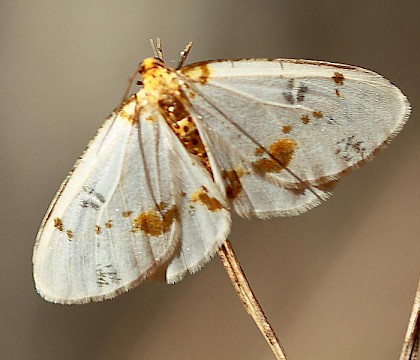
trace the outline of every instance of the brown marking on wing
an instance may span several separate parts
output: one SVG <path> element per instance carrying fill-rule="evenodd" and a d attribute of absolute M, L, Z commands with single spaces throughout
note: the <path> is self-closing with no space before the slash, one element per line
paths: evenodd
<path fill-rule="evenodd" d="M 302 114 L 301 117 L 301 121 L 304 122 L 302 123 L 306 125 L 307 124 L 310 122 L 309 117 L 307 114 Z"/>
<path fill-rule="evenodd" d="M 138 111 L 137 106 L 138 104 L 136 95 L 132 95 L 126 100 L 125 100 L 120 108 L 117 112 L 117 113 L 121 119 L 125 120 L 133 124 L 138 122 Z"/>
<path fill-rule="evenodd" d="M 335 187 L 336 183 L 337 185 L 337 180 L 330 180 L 315 186 L 318 189 L 322 191 L 327 193 L 332 192 Z"/>
<path fill-rule="evenodd" d="M 343 85 L 345 77 L 344 76 L 344 75 L 338 72 L 334 72 L 334 76 L 332 76 L 332 78 L 336 84 L 341 85 Z"/>
<path fill-rule="evenodd" d="M 222 177 L 226 182 L 226 195 L 229 199 L 233 199 L 237 197 L 241 192 L 243 188 L 240 179 L 242 176 L 246 174 L 245 170 L 241 168 L 235 168 L 237 169 L 227 170 L 229 171 L 224 170 L 222 173 Z"/>
<path fill-rule="evenodd" d="M 196 66 L 183 68 L 180 71 L 190 79 L 194 81 L 198 81 L 202 84 L 206 84 L 210 75 L 210 69 L 208 65 L 204 63 L 203 63 Z"/>
<path fill-rule="evenodd" d="M 95 228 L 95 232 L 98 236 L 101 232 L 101 227 L 98 225 L 96 225 Z"/>
<path fill-rule="evenodd" d="M 337 97 L 341 97 L 339 96 L 341 95 L 339 90 L 337 89 L 335 89 L 335 93 Z"/>
<path fill-rule="evenodd" d="M 291 92 L 286 91 L 282 93 L 284 94 L 283 95 L 286 101 L 293 105 L 295 102 L 293 95 Z"/>
<path fill-rule="evenodd" d="M 319 119 L 323 117 L 323 113 L 320 111 L 313 111 L 313 113 L 312 113 L 315 118 Z"/>
<path fill-rule="evenodd" d="M 158 205 L 157 203 L 157 209 L 160 211 L 164 211 L 168 206 L 169 205 L 165 202 L 161 201 Z"/>
<path fill-rule="evenodd" d="M 252 163 L 255 168 L 263 173 L 278 172 L 287 167 L 291 160 L 296 146 L 296 142 L 294 140 L 285 138 L 281 138 L 269 146 L 268 151 L 273 158 L 266 158 L 260 159 Z"/>
<path fill-rule="evenodd" d="M 148 210 L 139 214 L 138 216 L 133 219 L 132 227 L 131 231 L 134 232 L 142 231 L 147 234 L 153 236 L 158 236 L 169 231 L 171 226 L 173 222 L 177 216 L 177 210 L 175 205 L 164 212 L 157 210 Z"/>
<path fill-rule="evenodd" d="M 71 230 L 67 230 L 66 232 L 67 234 L 68 240 L 71 241 L 73 237 L 73 232 Z"/>
<path fill-rule="evenodd" d="M 299 196 L 303 196 L 305 192 L 305 188 L 288 188 L 286 189 L 294 194 L 294 195 Z"/>
<path fill-rule="evenodd" d="M 254 153 L 256 156 L 260 156 L 260 155 L 264 154 L 264 149 L 259 147 L 255 149 Z"/>
<path fill-rule="evenodd" d="M 202 204 L 206 206 L 210 211 L 214 211 L 222 209 L 222 204 L 215 198 L 208 195 L 207 191 L 203 189 L 199 189 L 194 193 L 190 196 L 190 201 L 193 202 L 197 202 Z"/>
<path fill-rule="evenodd" d="M 127 211 L 123 211 L 122 214 L 122 216 L 126 218 L 130 217 L 133 212 L 134 211 L 128 210 Z"/>
<path fill-rule="evenodd" d="M 112 226 L 112 220 L 108 220 L 105 224 L 106 229 L 107 228 L 111 228 Z"/>
<path fill-rule="evenodd" d="M 291 126 L 290 125 L 286 125 L 282 127 L 282 132 L 286 134 L 290 133 L 291 129 Z"/>
<path fill-rule="evenodd" d="M 305 94 L 308 92 L 308 88 L 307 86 L 301 85 L 300 87 L 299 85 L 298 91 L 296 97 L 298 103 L 301 102 L 303 102 L 305 98 Z"/>
<path fill-rule="evenodd" d="M 58 229 L 59 231 L 63 231 L 63 223 L 61 219 L 57 217 L 58 218 L 54 218 L 54 227 Z"/>
<path fill-rule="evenodd" d="M 327 192 L 331 192 L 334 188 L 338 181 L 340 176 L 344 175 L 350 172 L 352 168 L 347 168 L 341 172 L 336 178 L 332 179 L 327 177 L 323 177 L 321 176 L 315 180 L 311 181 L 302 181 L 296 184 L 296 189 L 308 189 L 312 187 L 313 187 L 322 191 Z"/>
<path fill-rule="evenodd" d="M 265 173 L 278 172 L 282 169 L 283 169 L 283 166 L 271 159 L 260 159 L 260 160 L 253 162 L 253 166 L 259 170 L 260 171 Z"/>

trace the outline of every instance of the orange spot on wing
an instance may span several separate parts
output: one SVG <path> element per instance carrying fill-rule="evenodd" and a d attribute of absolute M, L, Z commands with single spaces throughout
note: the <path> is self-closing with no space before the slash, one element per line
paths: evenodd
<path fill-rule="evenodd" d="M 208 65 L 206 64 L 202 64 L 192 67 L 186 67 L 185 69 L 181 69 L 181 72 L 188 76 L 191 80 L 200 82 L 202 84 L 206 84 L 210 75 L 210 69 Z"/>
<path fill-rule="evenodd" d="M 199 189 L 199 190 L 192 194 L 190 198 L 191 203 L 192 202 L 197 202 L 202 204 L 206 206 L 210 211 L 214 211 L 222 209 L 222 205 L 216 198 L 210 197 L 204 189 Z"/>
<path fill-rule="evenodd" d="M 130 210 L 127 211 L 124 211 L 122 214 L 122 216 L 128 218 L 126 217 L 130 217 L 130 215 L 134 212 Z"/>
<path fill-rule="evenodd" d="M 285 138 L 281 138 L 269 146 L 268 151 L 272 157 L 268 158 L 264 158 L 256 161 L 252 163 L 255 168 L 263 173 L 278 172 L 287 167 L 291 160 L 296 146 L 296 142 L 294 140 Z"/>
<path fill-rule="evenodd" d="M 313 111 L 313 113 L 312 113 L 315 118 L 319 118 L 318 119 L 323 117 L 323 113 L 320 111 Z"/>
<path fill-rule="evenodd" d="M 58 229 L 59 231 L 63 231 L 63 224 L 61 219 L 57 217 L 58 218 L 54 218 L 54 227 Z"/>
<path fill-rule="evenodd" d="M 227 182 L 226 189 L 226 195 L 229 199 L 233 199 L 237 197 L 241 192 L 243 188 L 240 179 L 244 174 L 245 176 L 245 171 L 244 169 L 236 168 L 238 169 L 234 169 L 227 171 L 226 170 L 222 172 L 222 178 Z M 262 149 L 261 149 L 263 154 L 264 150 Z"/>
<path fill-rule="evenodd" d="M 256 156 L 260 156 L 260 155 L 264 154 L 264 149 L 262 148 L 256 148 L 254 153 L 255 153 Z"/>
<path fill-rule="evenodd" d="M 305 125 L 309 123 L 309 116 L 305 114 L 304 114 L 302 115 L 301 116 L 301 120 Z"/>
<path fill-rule="evenodd" d="M 147 234 L 153 236 L 158 236 L 169 231 L 171 226 L 173 222 L 177 216 L 177 210 L 175 206 L 173 206 L 165 212 L 163 212 L 156 210 L 150 210 L 140 213 L 137 217 L 133 219 L 132 232 L 142 231 Z"/>
<path fill-rule="evenodd" d="M 282 129 L 283 133 L 287 134 L 290 133 L 291 129 L 291 126 L 287 125 L 283 126 Z"/>
<path fill-rule="evenodd" d="M 337 180 L 330 180 L 328 181 L 315 186 L 316 188 L 320 190 L 328 193 L 332 191 L 335 187 L 336 183 L 337 185 Z"/>
<path fill-rule="evenodd" d="M 136 95 L 132 95 L 125 101 L 117 112 L 119 116 L 119 118 L 127 121 L 133 124 L 138 122 L 138 118 L 139 110 L 137 107 L 138 105 Z"/>
<path fill-rule="evenodd" d="M 334 72 L 334 76 L 332 76 L 332 78 L 336 84 L 341 85 L 343 85 L 344 81 L 344 75 L 338 72 Z"/>

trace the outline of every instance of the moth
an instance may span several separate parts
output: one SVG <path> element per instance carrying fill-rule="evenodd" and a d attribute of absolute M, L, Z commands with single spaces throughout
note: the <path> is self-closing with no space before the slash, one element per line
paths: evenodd
<path fill-rule="evenodd" d="M 33 256 L 33 273 L 37 291 L 46 300 L 57 303 L 75 304 L 112 298 L 146 280 L 162 279 L 168 283 L 177 283 L 188 273 L 195 273 L 212 258 L 229 234 L 231 223 L 231 208 L 242 217 L 268 219 L 273 217 L 298 215 L 314 207 L 329 197 L 333 186 L 340 177 L 370 159 L 400 131 L 410 114 L 410 104 L 401 91 L 380 75 L 358 67 L 319 61 L 284 59 L 249 59 L 208 61 L 183 66 L 191 45 L 182 52 L 178 66 L 173 68 L 164 62 L 161 50 L 155 48 L 155 57 L 145 59 L 137 71 L 141 78 L 139 91 L 126 98 L 104 123 L 61 186 L 47 211 L 37 235 Z"/>

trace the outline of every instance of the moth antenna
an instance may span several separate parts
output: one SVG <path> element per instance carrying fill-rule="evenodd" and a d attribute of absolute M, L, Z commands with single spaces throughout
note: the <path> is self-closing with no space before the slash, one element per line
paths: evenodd
<path fill-rule="evenodd" d="M 164 60 L 162 47 L 161 40 L 159 37 L 156 40 L 157 46 L 158 58 L 163 62 Z"/>
<path fill-rule="evenodd" d="M 154 39 L 149 39 L 150 44 L 152 48 L 154 55 L 155 58 L 163 62 L 164 61 L 163 56 L 162 46 L 160 38 L 156 38 L 156 46 L 155 44 L 153 40 Z"/>
<path fill-rule="evenodd" d="M 181 68 L 184 64 L 187 58 L 192 47 L 193 44 L 190 40 L 185 47 L 179 54 L 178 65 L 177 63 L 176 69 L 177 69 Z"/>

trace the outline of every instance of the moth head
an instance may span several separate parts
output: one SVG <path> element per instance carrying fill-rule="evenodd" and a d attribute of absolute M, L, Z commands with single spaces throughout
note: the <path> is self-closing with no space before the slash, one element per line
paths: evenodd
<path fill-rule="evenodd" d="M 142 63 L 140 67 L 139 68 L 139 72 L 143 77 L 149 72 L 160 68 L 164 68 L 164 64 L 159 60 L 155 58 L 146 58 Z"/>

